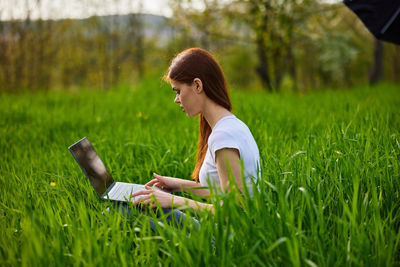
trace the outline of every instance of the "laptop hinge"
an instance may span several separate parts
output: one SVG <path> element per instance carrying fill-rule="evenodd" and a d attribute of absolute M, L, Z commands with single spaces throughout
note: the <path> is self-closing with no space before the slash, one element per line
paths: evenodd
<path fill-rule="evenodd" d="M 101 197 L 101 199 L 108 199 L 107 194 L 111 191 L 114 186 L 115 186 L 116 182 L 114 181 L 106 191 Z"/>

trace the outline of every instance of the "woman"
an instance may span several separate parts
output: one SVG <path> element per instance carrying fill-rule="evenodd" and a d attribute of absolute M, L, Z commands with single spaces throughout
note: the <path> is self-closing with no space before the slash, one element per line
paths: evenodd
<path fill-rule="evenodd" d="M 231 113 L 232 105 L 228 94 L 226 81 L 221 68 L 209 52 L 199 48 L 190 48 L 177 55 L 172 61 L 167 74 L 164 79 L 171 84 L 172 88 L 176 93 L 175 101 L 189 117 L 200 115 L 200 132 L 196 164 L 192 175 L 193 181 L 163 176 L 154 173 L 154 178 L 146 184 L 146 189 L 132 194 L 133 197 L 140 196 L 140 200 L 133 202 L 134 206 L 139 204 L 156 207 L 158 202 L 162 208 L 173 208 L 181 206 L 189 206 L 195 210 L 206 209 L 213 211 L 213 205 L 174 195 L 168 192 L 191 191 L 194 195 L 203 196 L 210 194 L 209 190 L 203 187 L 218 186 L 224 192 L 231 189 L 229 175 L 233 174 L 233 180 L 242 192 L 246 185 L 252 195 L 252 179 L 258 179 L 260 166 L 259 153 L 257 145 L 248 127 Z M 241 160 L 244 168 L 244 180 L 246 184 L 242 184 L 241 169 Z M 165 190 L 157 190 L 161 188 Z"/>

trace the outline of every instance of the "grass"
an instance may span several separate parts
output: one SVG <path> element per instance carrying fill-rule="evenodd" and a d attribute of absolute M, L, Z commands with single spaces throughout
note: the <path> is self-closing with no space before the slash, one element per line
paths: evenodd
<path fill-rule="evenodd" d="M 215 216 L 205 212 L 195 215 L 200 220 L 201 230 L 189 232 L 160 225 L 157 231 L 151 232 L 145 216 L 134 210 L 135 220 L 113 213 L 102 215 L 102 211 L 111 203 L 100 201 L 68 150 L 68 146 L 84 136 L 88 137 L 112 174 L 119 181 L 143 183 L 150 179 L 152 172 L 170 176 L 189 178 L 194 163 L 197 135 L 197 119 L 188 119 L 173 102 L 173 91 L 161 82 L 146 81 L 133 90 L 123 89 L 101 93 L 86 91 L 79 93 L 56 92 L 16 95 L 0 94 L 0 265 L 43 265 L 157 265 L 224 266 L 228 265 L 295 266 L 383 266 L 400 265 L 400 195 L 400 88 L 389 85 L 381 85 L 371 88 L 356 88 L 350 91 L 323 91 L 299 95 L 233 91 L 232 95 L 235 114 L 249 126 L 259 146 L 263 166 L 259 192 L 241 209 L 231 194 L 219 196 L 212 201 L 224 200 L 224 206 L 216 208 Z"/>

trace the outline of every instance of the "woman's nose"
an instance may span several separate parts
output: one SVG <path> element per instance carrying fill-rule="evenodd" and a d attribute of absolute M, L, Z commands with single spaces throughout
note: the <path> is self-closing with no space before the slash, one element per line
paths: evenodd
<path fill-rule="evenodd" d="M 179 95 L 176 95 L 174 102 L 176 103 L 180 103 Z"/>

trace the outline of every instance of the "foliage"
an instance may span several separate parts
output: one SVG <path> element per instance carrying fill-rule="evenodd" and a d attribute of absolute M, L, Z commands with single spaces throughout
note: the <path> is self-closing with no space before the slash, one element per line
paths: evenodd
<path fill-rule="evenodd" d="M 213 201 L 224 200 L 224 207 L 218 207 L 214 216 L 204 211 L 194 216 L 200 219 L 201 230 L 192 232 L 162 226 L 156 231 L 150 231 L 148 221 L 140 212 L 134 211 L 135 219 L 126 218 L 117 213 L 101 214 L 110 203 L 100 201 L 67 149 L 69 145 L 84 136 L 88 137 L 112 174 L 119 181 L 145 183 L 150 177 L 152 172 L 184 178 L 189 177 L 194 163 L 197 135 L 197 120 L 187 118 L 173 102 L 173 93 L 168 86 L 155 79 L 146 79 L 139 86 L 98 93 L 81 89 L 81 93 L 67 92 L 12 94 L 0 94 L 0 265 L 96 265 L 100 266 L 119 265 L 126 266 L 147 265 L 212 266 L 252 265 L 337 266 L 351 265 L 370 266 L 398 265 L 400 238 L 399 230 L 400 213 L 398 197 L 400 188 L 400 118 L 399 113 L 400 95 L 397 87 L 381 85 L 371 88 L 356 88 L 350 91 L 322 91 L 305 94 L 268 94 L 264 92 L 232 91 L 234 113 L 249 126 L 259 146 L 262 162 L 262 174 L 259 191 L 240 208 L 235 197 L 229 194 L 220 196 Z"/>
<path fill-rule="evenodd" d="M 40 90 L 60 89 L 65 88 L 69 89 L 81 86 L 105 90 L 123 84 L 132 83 L 145 75 L 145 69 L 150 69 L 154 62 L 153 58 L 158 56 L 157 52 L 147 54 L 155 45 L 154 40 L 150 38 L 144 39 L 143 35 L 142 18 L 138 15 L 119 16 L 99 17 L 93 17 L 83 20 L 79 20 L 41 21 L 22 21 L 0 22 L 0 44 L 3 48 L 0 52 L 0 91 Z"/>
<path fill-rule="evenodd" d="M 373 40 L 361 22 L 342 4 L 324 4 L 316 0 L 245 0 L 225 1 L 205 0 L 195 3 L 188 0 L 169 0 L 173 16 L 168 18 L 139 14 L 135 14 L 95 17 L 79 20 L 29 20 L 0 21 L 0 90 L 9 92 L 68 89 L 75 90 L 82 87 L 103 90 L 140 82 L 140 79 L 166 68 L 171 57 L 186 48 L 196 46 L 202 47 L 217 55 L 221 62 L 226 62 L 224 67 L 229 80 L 241 88 L 263 85 L 267 90 L 307 90 L 315 88 L 344 87 L 367 83 L 368 75 L 373 63 Z M 400 66 L 399 48 L 387 43 L 384 48 L 384 80 L 398 82 Z M 200 2 L 202 9 L 193 7 Z"/>

